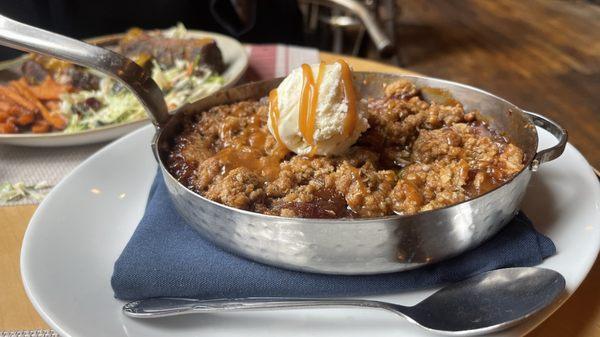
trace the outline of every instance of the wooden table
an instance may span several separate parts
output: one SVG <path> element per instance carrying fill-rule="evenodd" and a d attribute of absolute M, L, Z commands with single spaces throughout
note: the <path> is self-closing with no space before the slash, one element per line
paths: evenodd
<path fill-rule="evenodd" d="M 15 206 L 13 207 L 0 207 L 0 294 L 0 331 L 43 329 L 47 329 L 48 325 L 39 317 L 27 298 L 22 286 L 19 269 L 19 256 L 22 239 L 29 220 L 37 206 Z M 600 263 L 597 262 L 579 289 L 559 310 L 528 336 L 535 337 L 562 336 L 579 337 L 595 337 L 600 336 L 600 299 L 598 287 L 600 283 Z M 367 70 L 403 73 L 408 72 L 402 69 L 362 59 L 343 57 L 357 70 Z M 334 61 L 341 56 L 327 53 L 321 53 L 321 58 L 325 61 Z"/>
<path fill-rule="evenodd" d="M 464 0 L 458 1 L 436 0 L 396 0 L 400 8 L 395 19 L 398 45 L 397 54 L 403 66 L 424 74 L 472 85 L 494 93 L 525 109 L 543 114 L 557 121 L 569 131 L 569 141 L 579 149 L 593 166 L 600 167 L 600 106 L 598 96 L 600 87 L 600 2 L 587 1 L 509 0 Z"/>

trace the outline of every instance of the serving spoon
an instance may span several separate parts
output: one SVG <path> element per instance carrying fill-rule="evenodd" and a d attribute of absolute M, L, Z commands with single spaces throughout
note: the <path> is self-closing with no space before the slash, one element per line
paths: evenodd
<path fill-rule="evenodd" d="M 394 313 L 427 330 L 442 334 L 466 336 L 494 332 L 513 326 L 553 303 L 565 290 L 565 280 L 558 272 L 544 268 L 521 267 L 493 270 L 443 288 L 414 306 L 405 306 L 378 301 L 354 299 L 256 298 L 218 299 L 205 300 L 178 298 L 155 298 L 135 301 L 125 304 L 122 310 L 125 315 L 136 318 L 154 318 L 197 313 L 215 313 L 257 310 L 312 308 L 321 307 L 353 307 L 382 309 Z"/>

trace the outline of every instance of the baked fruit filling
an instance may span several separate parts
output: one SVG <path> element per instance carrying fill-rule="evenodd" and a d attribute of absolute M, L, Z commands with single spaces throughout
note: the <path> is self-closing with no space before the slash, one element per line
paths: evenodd
<path fill-rule="evenodd" d="M 387 86 L 383 97 L 363 98 L 349 103 L 348 89 L 340 76 L 339 87 L 328 88 L 324 95 L 314 83 L 305 99 L 308 113 L 302 111 L 302 96 L 291 104 L 273 101 L 273 96 L 282 97 L 280 90 L 258 101 L 246 101 L 220 106 L 186 117 L 183 130 L 173 141 L 167 164 L 170 172 L 185 186 L 208 199 L 237 208 L 270 215 L 310 218 L 365 218 L 399 214 L 410 214 L 444 207 L 476 197 L 508 181 L 524 167 L 524 152 L 479 120 L 477 111 L 466 112 L 460 103 L 451 99 L 441 103 L 427 101 L 427 89 L 420 90 L 408 81 L 398 81 Z M 330 141 L 336 137 L 341 138 L 348 126 L 342 117 L 338 135 L 333 127 L 331 139 L 314 130 L 337 117 L 325 109 L 333 109 L 334 113 L 355 113 L 355 122 L 361 131 L 352 145 Z M 346 102 L 346 107 L 316 103 L 312 109 L 313 96 L 324 97 L 336 96 L 335 90 L 341 90 L 339 104 Z M 282 126 L 290 120 L 313 133 L 297 131 L 296 137 Z M 293 148 L 301 154 L 294 152 L 281 140 L 285 131 L 294 142 Z M 313 80 L 329 76 L 315 72 Z M 320 143 L 323 151 L 332 152 L 325 155 L 319 155 Z M 322 71 L 325 67 L 313 67 L 313 71 Z M 286 112 L 296 114 L 286 120 Z M 298 122 L 293 118 L 306 118 Z"/>

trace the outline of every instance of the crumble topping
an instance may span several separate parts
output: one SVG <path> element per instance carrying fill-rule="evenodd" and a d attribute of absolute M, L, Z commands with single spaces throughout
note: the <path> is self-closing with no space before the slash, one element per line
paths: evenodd
<path fill-rule="evenodd" d="M 219 106 L 186 118 L 183 131 L 174 139 L 167 163 L 170 172 L 187 187 L 207 198 L 233 207 L 271 215 L 314 218 L 375 217 L 395 214 L 409 214 L 444 207 L 476 197 L 508 181 L 523 168 L 523 151 L 493 131 L 483 122 L 478 120 L 476 112 L 465 112 L 461 104 L 453 100 L 444 103 L 428 102 L 423 92 L 407 81 L 399 81 L 386 86 L 384 97 L 365 99 L 370 127 L 344 155 L 330 157 L 296 155 L 278 144 L 267 128 L 268 102 L 264 99 Z"/>

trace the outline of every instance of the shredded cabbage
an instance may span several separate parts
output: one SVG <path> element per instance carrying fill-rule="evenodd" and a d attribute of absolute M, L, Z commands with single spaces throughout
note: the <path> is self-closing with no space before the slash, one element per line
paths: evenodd
<path fill-rule="evenodd" d="M 167 29 L 163 31 L 163 36 L 167 37 L 168 38 L 186 38 L 187 36 L 187 30 L 184 24 L 180 22 L 178 22 L 174 27 Z"/>
<path fill-rule="evenodd" d="M 61 98 L 60 110 L 67 118 L 69 122 L 64 132 L 71 133 L 111 124 L 140 120 L 146 117 L 146 113 L 142 105 L 133 94 L 119 83 L 111 78 L 98 74 L 101 78 L 98 90 L 86 90 L 63 94 Z M 163 70 L 159 64 L 152 60 L 152 77 L 162 90 L 165 95 L 165 100 L 170 111 L 188 102 L 194 101 L 212 93 L 221 88 L 224 82 L 223 78 L 206 67 L 198 66 L 199 58 L 192 62 L 185 60 L 176 60 L 173 66 Z M 176 26 L 164 32 L 163 36 L 175 38 L 184 38 L 188 32 L 181 23 Z M 95 111 L 85 103 L 90 99 L 97 100 L 101 107 Z"/>
<path fill-rule="evenodd" d="M 50 189 L 50 186 L 44 181 L 34 184 L 26 184 L 22 182 L 18 182 L 14 184 L 7 182 L 0 183 L 0 201 L 2 202 L 17 201 L 24 198 L 29 197 L 38 200 L 42 200 L 45 194 L 44 190 Z"/>

